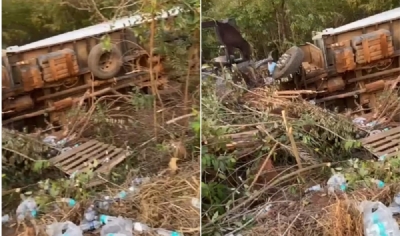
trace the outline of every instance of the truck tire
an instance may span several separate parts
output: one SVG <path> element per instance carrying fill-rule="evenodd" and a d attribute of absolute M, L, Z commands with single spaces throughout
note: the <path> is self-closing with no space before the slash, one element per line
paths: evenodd
<path fill-rule="evenodd" d="M 303 61 L 304 57 L 304 52 L 298 47 L 294 46 L 285 52 L 285 54 L 290 54 L 291 56 L 282 69 L 276 68 L 272 76 L 274 79 L 278 79 L 289 76 L 291 74 L 297 71 L 301 65 Z"/>
<path fill-rule="evenodd" d="M 110 79 L 117 75 L 121 69 L 123 64 L 122 57 L 123 57 L 121 52 L 116 45 L 112 44 L 110 52 L 104 50 L 101 43 L 94 46 L 91 50 L 88 56 L 88 66 L 91 71 L 96 78 L 101 79 Z M 104 64 L 101 64 L 101 57 L 105 54 L 110 54 L 109 57 Z"/>

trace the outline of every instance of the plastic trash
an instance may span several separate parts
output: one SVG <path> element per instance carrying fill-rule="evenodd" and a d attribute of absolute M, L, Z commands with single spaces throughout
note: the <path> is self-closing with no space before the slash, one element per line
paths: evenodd
<path fill-rule="evenodd" d="M 395 214 L 400 214 L 400 192 L 398 193 L 394 196 L 394 200 L 393 201 L 390 205 L 389 207 L 392 213 Z"/>
<path fill-rule="evenodd" d="M 83 232 L 90 231 L 92 231 L 98 229 L 102 226 L 102 223 L 99 221 L 95 220 L 90 222 L 86 221 L 84 221 L 80 224 L 79 228 L 80 227 Z"/>
<path fill-rule="evenodd" d="M 60 201 L 68 204 L 69 207 L 74 207 L 76 205 L 76 201 L 74 199 L 70 198 L 61 198 Z"/>
<path fill-rule="evenodd" d="M 2 223 L 6 223 L 10 220 L 10 216 L 7 214 L 3 216 L 2 217 Z"/>
<path fill-rule="evenodd" d="M 112 235 L 116 235 L 133 236 L 133 223 L 131 220 L 125 219 L 121 217 L 114 217 L 103 215 L 99 218 L 102 218 L 103 222 L 106 222 L 104 226 L 102 228 L 100 234 L 102 236 Z"/>
<path fill-rule="evenodd" d="M 119 192 L 116 196 L 112 197 L 108 196 L 104 196 L 103 200 L 99 200 L 95 202 L 95 206 L 100 209 L 107 210 L 109 209 L 110 205 L 114 202 L 122 200 L 127 198 L 130 194 L 135 194 L 140 190 L 140 186 L 149 182 L 150 182 L 150 178 L 149 177 L 145 177 L 143 178 L 136 178 L 132 180 L 131 185 L 128 189 L 128 191 L 123 191 Z"/>
<path fill-rule="evenodd" d="M 330 177 L 330 178 L 327 183 L 328 188 L 328 192 L 331 193 L 332 193 L 336 190 L 345 191 L 347 187 L 347 182 L 343 174 L 339 173 L 337 173 Z"/>
<path fill-rule="evenodd" d="M 183 235 L 179 233 L 174 231 L 170 231 L 165 229 L 158 228 L 160 229 L 157 229 L 155 230 L 157 234 L 157 235 L 162 236 L 181 236 Z"/>
<path fill-rule="evenodd" d="M 150 182 L 151 178 L 150 180 L 150 177 L 145 177 L 141 178 L 136 178 L 132 181 L 132 185 L 137 186 L 139 186 Z"/>
<path fill-rule="evenodd" d="M 46 227 L 46 233 L 50 236 L 83 236 L 83 233 L 81 228 L 73 223 L 69 221 L 65 222 L 60 222 L 54 223 Z M 62 232 L 65 231 L 64 233 Z"/>
<path fill-rule="evenodd" d="M 360 210 L 363 214 L 364 232 L 366 236 L 386 236 L 384 235 L 400 236 L 399 226 L 396 221 L 393 217 L 390 209 L 380 202 L 363 201 L 360 205 Z"/>
<path fill-rule="evenodd" d="M 102 224 L 107 224 L 109 222 L 114 221 L 120 218 L 112 216 L 106 215 L 100 215 L 99 219 Z"/>
<path fill-rule="evenodd" d="M 322 189 L 321 185 L 319 184 L 317 185 L 315 185 L 307 189 L 306 192 L 315 192 L 323 190 Z"/>
<path fill-rule="evenodd" d="M 35 200 L 33 198 L 29 197 L 21 202 L 16 211 L 17 219 L 19 221 L 21 221 L 25 219 L 25 217 L 36 217 L 37 215 L 37 204 Z"/>
<path fill-rule="evenodd" d="M 57 138 L 56 136 L 50 136 L 52 135 L 48 136 L 47 136 L 42 140 L 43 142 L 53 146 L 56 146 L 56 142 Z"/>
<path fill-rule="evenodd" d="M 85 211 L 84 216 L 84 220 L 88 222 L 90 222 L 96 220 L 97 220 L 97 213 L 93 208 L 93 206 L 90 207 Z"/>
<path fill-rule="evenodd" d="M 191 201 L 192 206 L 194 206 L 196 208 L 200 209 L 201 205 L 201 203 L 199 199 L 197 198 L 192 198 Z"/>
<path fill-rule="evenodd" d="M 352 123 L 353 121 L 353 123 L 361 126 L 365 126 L 366 118 L 362 117 L 358 117 L 354 119 L 353 119 Z"/>
<path fill-rule="evenodd" d="M 139 222 L 135 222 L 134 221 L 133 226 L 134 231 L 140 232 L 141 233 L 151 230 L 151 228 L 145 224 Z"/>
<path fill-rule="evenodd" d="M 382 188 L 386 185 L 385 184 L 383 181 L 375 179 L 372 179 L 371 181 L 376 184 L 378 188 Z"/>

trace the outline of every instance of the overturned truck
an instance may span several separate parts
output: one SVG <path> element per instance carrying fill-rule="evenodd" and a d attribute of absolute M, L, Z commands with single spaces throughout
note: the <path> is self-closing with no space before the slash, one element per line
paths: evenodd
<path fill-rule="evenodd" d="M 9 47 L 2 53 L 2 115 L 3 125 L 16 127 L 22 125 L 27 125 L 25 121 L 32 121 L 36 124 L 35 118 L 47 116 L 49 122 L 56 124 L 66 124 L 66 113 L 74 104 L 86 99 L 133 86 L 144 88 L 151 86 L 150 75 L 148 71 L 149 64 L 153 63 L 153 72 L 156 83 L 161 87 L 167 82 L 162 63 L 163 59 L 159 56 L 155 55 L 150 58 L 147 52 L 147 46 L 139 42 L 131 28 L 150 21 L 151 19 L 139 15 L 120 19 L 113 22 L 108 22 L 69 32 L 22 46 Z M 173 18 L 179 14 L 179 9 L 175 9 L 157 16 L 156 20 Z"/>
<path fill-rule="evenodd" d="M 357 106 L 361 106 L 366 110 L 373 110 L 377 105 L 377 100 L 380 94 L 388 87 L 394 88 L 400 82 L 398 78 L 400 74 L 400 7 L 368 17 L 334 29 L 327 29 L 322 32 L 315 33 L 313 38 L 314 44 L 308 43 L 300 47 L 304 53 L 304 58 L 301 66 L 302 70 L 301 74 L 291 81 L 297 89 L 306 89 L 318 91 L 314 98 L 316 103 L 331 106 L 351 108 Z"/>

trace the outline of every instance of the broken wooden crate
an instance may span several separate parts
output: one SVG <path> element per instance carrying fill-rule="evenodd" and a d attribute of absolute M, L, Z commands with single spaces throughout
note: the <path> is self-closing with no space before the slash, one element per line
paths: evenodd
<path fill-rule="evenodd" d="M 385 158 L 396 157 L 400 156 L 400 127 L 398 127 L 369 136 L 360 140 L 363 146 L 376 156 L 380 158 L 382 157 Z"/>
<path fill-rule="evenodd" d="M 103 143 L 96 140 L 90 140 L 77 147 L 73 148 L 54 157 L 49 160 L 52 164 L 56 166 L 67 174 L 70 175 L 84 171 L 91 167 L 94 162 L 99 163 L 94 168 L 93 172 L 94 176 L 93 180 L 88 183 L 87 187 L 91 187 L 99 185 L 104 183 L 108 180 L 97 177 L 100 176 L 108 176 L 113 168 L 120 163 L 129 155 L 129 151 L 124 149 L 118 148 L 112 145 Z"/>

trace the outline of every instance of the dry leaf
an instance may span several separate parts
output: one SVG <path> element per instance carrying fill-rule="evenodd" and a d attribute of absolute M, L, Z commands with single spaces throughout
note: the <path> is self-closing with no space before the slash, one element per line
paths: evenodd
<path fill-rule="evenodd" d="M 172 157 L 170 160 L 169 164 L 169 168 L 173 171 L 176 171 L 178 169 L 177 162 L 179 159 L 175 157 Z"/>

